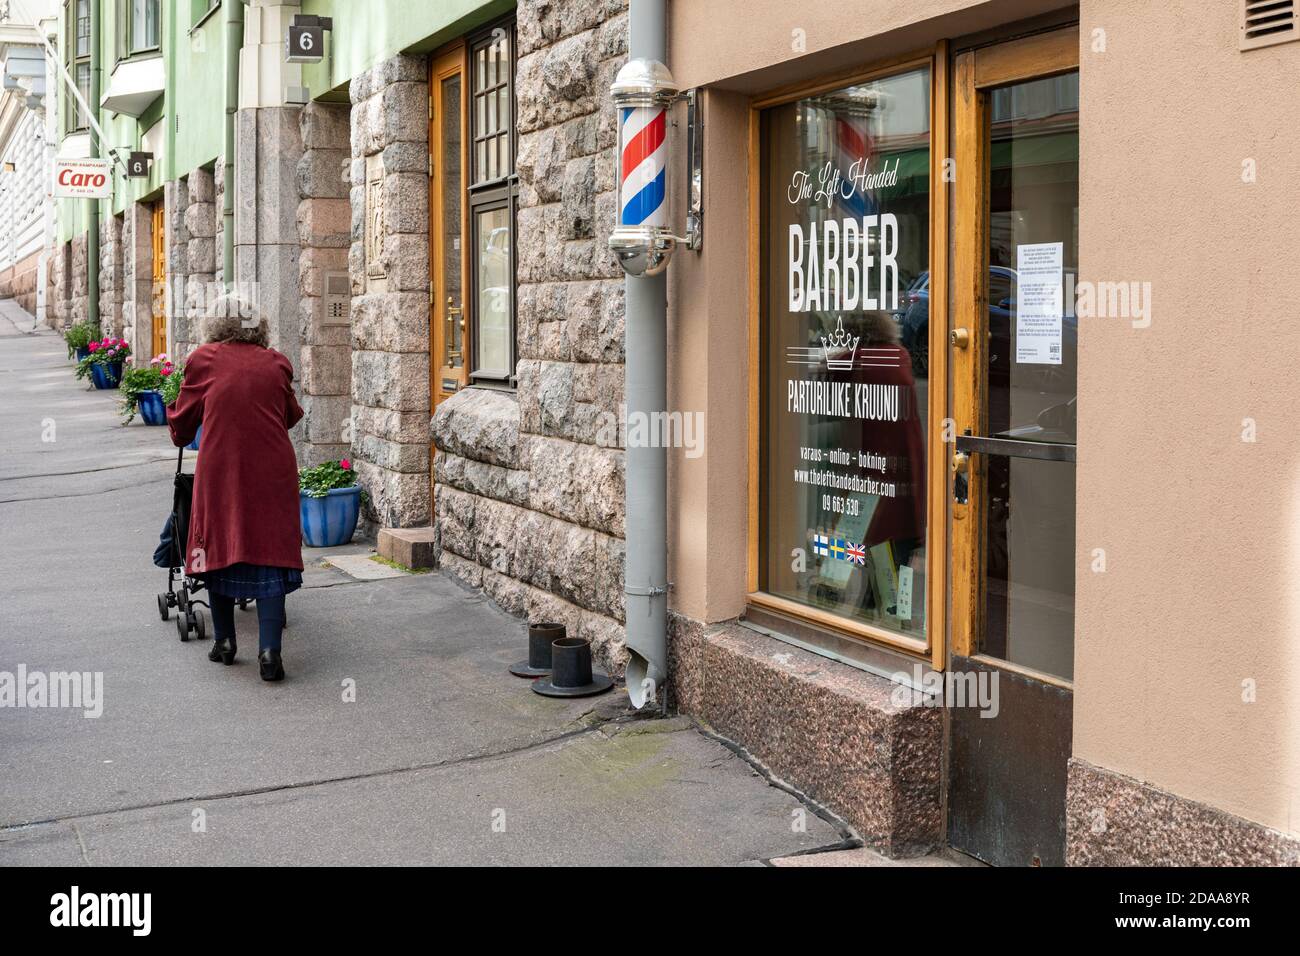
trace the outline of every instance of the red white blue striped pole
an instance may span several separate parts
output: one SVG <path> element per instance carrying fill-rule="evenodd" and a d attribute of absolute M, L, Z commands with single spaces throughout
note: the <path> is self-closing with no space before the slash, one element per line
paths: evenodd
<path fill-rule="evenodd" d="M 667 227 L 666 186 L 666 110 L 660 106 L 636 106 L 621 108 L 620 138 L 621 154 L 620 226 L 634 226 Z"/>

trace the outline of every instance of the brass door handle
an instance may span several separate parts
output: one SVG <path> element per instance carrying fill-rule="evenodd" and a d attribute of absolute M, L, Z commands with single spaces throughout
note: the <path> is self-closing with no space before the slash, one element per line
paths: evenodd
<path fill-rule="evenodd" d="M 969 331 L 965 328 L 953 328 L 950 333 L 950 342 L 953 347 L 964 349 L 968 348 L 969 344 Z"/>
<path fill-rule="evenodd" d="M 461 332 L 465 332 L 465 317 L 462 307 L 456 307 L 452 305 L 454 299 L 449 296 L 447 300 L 446 317 L 448 322 L 452 322 L 455 317 L 459 317 L 459 324 Z"/>

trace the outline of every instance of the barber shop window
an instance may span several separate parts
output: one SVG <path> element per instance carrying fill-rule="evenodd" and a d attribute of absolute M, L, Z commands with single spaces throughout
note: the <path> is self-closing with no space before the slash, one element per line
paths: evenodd
<path fill-rule="evenodd" d="M 161 15 L 159 0 L 118 0 L 117 11 L 119 29 L 118 34 L 119 59 L 160 49 Z"/>
<path fill-rule="evenodd" d="M 931 67 L 926 64 L 816 93 L 761 110 L 759 331 L 761 350 L 757 584 L 761 602 L 860 635 L 920 650 L 927 638 L 926 598 L 931 555 L 927 484 L 930 401 L 943 402 L 945 382 L 930 383 Z"/>
<path fill-rule="evenodd" d="M 498 24 L 471 41 L 469 51 L 470 93 L 470 184 L 468 189 L 471 301 L 473 363 L 470 375 L 475 382 L 513 385 L 515 364 L 515 217 L 518 189 L 515 167 L 514 22 Z"/>

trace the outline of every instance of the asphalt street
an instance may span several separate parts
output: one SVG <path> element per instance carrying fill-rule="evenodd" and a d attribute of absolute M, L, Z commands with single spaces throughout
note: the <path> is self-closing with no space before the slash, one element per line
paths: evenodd
<path fill-rule="evenodd" d="M 60 336 L 28 333 L 32 319 L 4 301 L 0 313 L 0 674 L 76 672 L 102 673 L 102 716 L 86 717 L 81 709 L 0 705 L 0 864 L 548 864 L 749 865 L 842 846 L 849 831 L 817 814 L 686 718 L 634 720 L 621 687 L 601 698 L 560 702 L 538 696 L 505 668 L 526 654 L 524 624 L 436 572 L 363 581 L 320 564 L 321 553 L 307 551 L 307 587 L 289 598 L 284 654 L 289 678 L 276 686 L 257 679 L 255 611 L 239 614 L 240 657 L 232 668 L 207 662 L 207 642 L 179 642 L 174 623 L 160 621 L 154 599 L 167 580 L 150 558 L 169 507 L 176 457 L 163 428 L 118 423 L 116 393 L 92 391 L 75 380 Z"/>

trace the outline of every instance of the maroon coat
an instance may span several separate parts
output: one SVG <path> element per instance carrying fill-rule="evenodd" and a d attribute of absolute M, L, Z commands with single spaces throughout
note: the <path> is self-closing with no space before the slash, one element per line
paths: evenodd
<path fill-rule="evenodd" d="M 204 427 L 196 470 L 186 556 L 188 572 L 214 571 L 238 562 L 303 570 L 296 457 L 287 431 L 304 416 L 292 390 L 292 368 L 287 358 L 277 351 L 249 343 L 229 342 L 202 345 L 185 361 L 184 382 L 176 403 L 167 410 L 171 439 L 178 447 L 192 441 L 200 424 Z M 198 554 L 203 555 L 202 567 L 195 561 Z"/>

